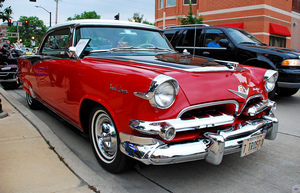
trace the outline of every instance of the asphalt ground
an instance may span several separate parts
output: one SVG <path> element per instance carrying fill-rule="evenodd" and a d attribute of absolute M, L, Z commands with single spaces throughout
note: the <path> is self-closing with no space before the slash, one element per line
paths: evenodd
<path fill-rule="evenodd" d="M 41 110 L 40 112 L 45 113 L 48 118 L 44 119 L 36 116 L 36 112 L 29 110 L 25 103 L 18 102 L 24 100 L 24 91 L 20 88 L 19 90 L 9 91 L 10 94 L 0 89 L 1 98 L 8 99 L 14 110 L 8 114 L 19 114 L 14 111 L 21 112 L 22 117 L 26 119 L 45 138 L 44 142 L 50 147 L 56 148 L 54 152 L 60 163 L 63 158 L 63 163 L 67 164 L 66 169 L 71 171 L 77 180 L 73 188 L 93 187 L 101 192 L 203 192 L 204 190 L 210 192 L 300 192 L 300 131 L 299 127 L 300 123 L 299 115 L 300 111 L 300 92 L 291 97 L 276 98 L 275 100 L 278 104 L 276 115 L 280 122 L 278 135 L 275 141 L 265 140 L 262 150 L 248 156 L 240 158 L 238 154 L 227 155 L 219 166 L 214 166 L 203 161 L 192 162 L 181 164 L 162 166 L 146 166 L 121 175 L 116 175 L 108 173 L 99 166 L 90 150 L 89 144 L 83 140 L 76 141 L 74 138 L 74 132 L 60 124 L 52 124 L 53 120 L 50 115 Z M 31 151 L 35 152 L 35 147 L 25 150 L 30 155 Z M 0 119 L 0 136 L 2 136 L 2 119 Z M 0 193 L 3 184 L 0 174 Z M 11 133 L 12 138 L 22 134 L 17 134 Z M 6 103 L 2 109 L 7 110 Z M 19 122 L 19 118 L 15 118 L 16 122 Z M 2 158 L 2 151 L 0 146 L 0 153 Z M 17 164 L 23 160 L 18 160 Z M 1 165 L 0 166 L 0 172 L 2 172 Z M 68 138 L 72 139 L 69 143 Z M 59 134 L 58 130 L 63 132 Z M 6 178 L 6 172 L 3 178 Z M 46 142 L 49 141 L 50 146 Z M 19 175 L 16 171 L 16 176 Z"/>

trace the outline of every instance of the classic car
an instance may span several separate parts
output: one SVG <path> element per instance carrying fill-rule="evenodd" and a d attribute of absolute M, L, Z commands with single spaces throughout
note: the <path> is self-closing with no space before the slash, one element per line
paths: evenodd
<path fill-rule="evenodd" d="M 239 152 L 242 157 L 261 149 L 264 139 L 272 140 L 276 138 L 278 127 L 278 121 L 273 112 L 276 108 L 276 103 L 268 99 L 268 93 L 274 89 L 278 73 L 272 70 L 246 66 L 232 62 L 215 60 L 176 53 L 161 30 L 153 26 L 131 22 L 100 20 L 75 20 L 54 26 L 48 30 L 43 39 L 36 55 L 22 56 L 18 61 L 18 75 L 26 92 L 27 102 L 30 108 L 35 109 L 42 103 L 82 131 L 89 134 L 94 153 L 101 166 L 107 170 L 114 173 L 121 172 L 131 167 L 137 160 L 145 164 L 162 165 L 205 159 L 209 163 L 217 165 L 221 163 L 223 155 Z"/>
<path fill-rule="evenodd" d="M 260 41 L 247 31 L 238 28 L 211 26 L 204 24 L 203 25 L 191 26 L 185 26 L 171 27 L 164 30 L 165 34 L 170 41 L 174 48 L 180 52 L 186 50 L 192 54 L 208 57 L 220 60 L 228 60 L 237 62 L 242 64 L 276 70 L 279 74 L 275 89 L 269 93 L 269 98 L 274 98 L 276 93 L 281 96 L 290 96 L 295 94 L 299 91 L 300 85 L 300 51 L 298 50 L 280 47 L 268 46 Z M 208 44 L 216 37 L 219 37 L 219 47 L 212 47 Z"/>

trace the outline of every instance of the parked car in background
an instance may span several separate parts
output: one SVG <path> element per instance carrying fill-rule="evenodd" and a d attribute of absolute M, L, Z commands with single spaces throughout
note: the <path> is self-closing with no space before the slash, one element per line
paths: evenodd
<path fill-rule="evenodd" d="M 32 48 L 22 47 L 21 50 L 27 54 L 25 55 L 31 55 L 33 50 Z"/>
<path fill-rule="evenodd" d="M 130 168 L 136 160 L 146 164 L 161 165 L 205 159 L 209 163 L 217 165 L 221 163 L 223 155 L 239 152 L 242 157 L 259 150 L 262 146 L 264 139 L 272 140 L 276 138 L 278 127 L 278 121 L 273 113 L 276 103 L 268 99 L 268 93 L 274 89 L 278 73 L 276 71 L 240 65 L 236 63 L 215 60 L 176 53 L 173 49 L 161 30 L 153 26 L 130 22 L 102 20 L 75 20 L 57 25 L 48 30 L 41 43 L 36 55 L 22 56 L 18 61 L 18 75 L 26 92 L 27 102 L 30 108 L 37 109 L 41 102 L 82 131 L 89 134 L 93 151 L 100 165 L 110 172 L 117 173 Z"/>
<path fill-rule="evenodd" d="M 282 96 L 290 96 L 298 92 L 300 85 L 300 51 L 292 49 L 268 46 L 246 31 L 240 29 L 228 27 L 214 27 L 206 25 L 197 25 L 195 26 L 182 26 L 164 29 L 164 32 L 167 37 L 175 49 L 180 52 L 186 49 L 189 53 L 221 60 L 235 61 L 242 64 L 276 70 L 279 74 L 278 80 L 276 84 L 276 87 L 272 93 L 269 94 L 272 99 L 276 93 Z M 215 48 L 211 46 L 215 44 Z"/>
<path fill-rule="evenodd" d="M 4 89 L 15 89 L 19 87 L 20 85 L 17 75 L 17 61 L 19 56 L 24 55 L 23 51 L 16 48 L 10 44 L 5 43 L 1 43 L 3 44 L 0 44 L 0 83 Z"/>
<path fill-rule="evenodd" d="M 38 50 L 38 47 L 34 47 L 31 52 L 31 54 L 36 54 Z"/>

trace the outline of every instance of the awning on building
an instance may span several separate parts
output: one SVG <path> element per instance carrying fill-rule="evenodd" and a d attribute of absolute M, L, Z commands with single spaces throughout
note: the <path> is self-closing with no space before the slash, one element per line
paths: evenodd
<path fill-rule="evenodd" d="M 231 24 L 226 24 L 214 25 L 214 26 L 231 27 L 242 29 L 244 29 L 244 23 L 229 23 Z"/>
<path fill-rule="evenodd" d="M 285 36 L 289 36 L 290 38 L 291 34 L 289 30 L 286 26 L 278 25 L 279 24 L 270 23 L 270 27 L 269 32 L 271 34 L 277 34 Z"/>

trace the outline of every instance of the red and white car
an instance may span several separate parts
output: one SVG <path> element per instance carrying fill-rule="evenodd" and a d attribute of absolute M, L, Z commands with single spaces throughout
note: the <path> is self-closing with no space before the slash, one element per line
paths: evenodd
<path fill-rule="evenodd" d="M 278 121 L 273 113 L 276 107 L 276 103 L 268 99 L 268 94 L 274 87 L 278 75 L 276 71 L 244 66 L 232 62 L 220 61 L 183 54 L 177 54 L 169 43 L 161 30 L 153 26 L 129 22 L 98 20 L 76 20 L 55 26 L 48 30 L 41 43 L 37 55 L 22 56 L 18 61 L 18 75 L 26 92 L 28 105 L 33 109 L 37 108 L 42 103 L 84 132 L 89 133 L 93 150 L 100 164 L 107 170 L 115 173 L 123 171 L 131 166 L 135 159 L 146 164 L 161 165 L 204 159 L 208 162 L 216 165 L 220 164 L 224 155 L 239 152 L 242 157 L 262 148 L 264 139 L 275 140 L 278 129 Z"/>

